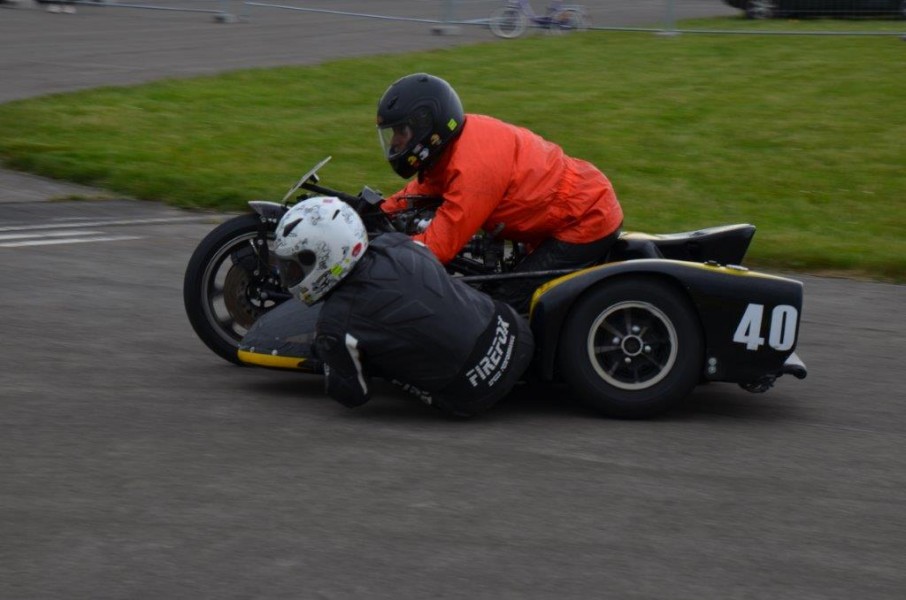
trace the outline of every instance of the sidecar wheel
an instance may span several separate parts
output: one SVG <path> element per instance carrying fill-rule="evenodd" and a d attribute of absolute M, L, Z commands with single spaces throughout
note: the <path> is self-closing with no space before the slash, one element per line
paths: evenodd
<path fill-rule="evenodd" d="M 241 365 L 237 355 L 239 342 L 255 320 L 283 300 L 275 268 L 271 265 L 261 268 L 258 246 L 260 219 L 256 214 L 245 214 L 226 221 L 209 233 L 200 243 L 190 259 L 184 276 L 183 293 L 186 313 L 195 332 L 210 349 L 225 360 Z M 273 232 L 271 223 L 268 234 L 268 244 L 272 246 Z"/>
<path fill-rule="evenodd" d="M 588 292 L 578 300 L 568 316 L 560 340 L 558 361 L 561 374 L 584 404 L 607 415 L 622 418 L 644 418 L 654 416 L 674 406 L 689 394 L 699 380 L 703 361 L 703 336 L 696 312 L 684 294 L 666 281 L 637 277 L 608 282 Z"/>

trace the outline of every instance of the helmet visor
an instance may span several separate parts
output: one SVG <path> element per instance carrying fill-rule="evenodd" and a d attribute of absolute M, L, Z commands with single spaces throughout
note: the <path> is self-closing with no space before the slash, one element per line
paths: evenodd
<path fill-rule="evenodd" d="M 418 144 L 427 138 L 432 129 L 432 113 L 427 107 L 422 107 L 411 114 L 403 121 L 378 127 L 379 136 L 385 157 L 392 160 L 410 151 Z"/>
<path fill-rule="evenodd" d="M 411 128 L 408 124 L 400 124 L 390 127 L 380 127 L 378 130 L 383 151 L 386 158 L 392 159 L 403 154 L 410 146 L 411 142 L 414 138 Z"/>
<path fill-rule="evenodd" d="M 279 271 L 282 285 L 287 289 L 291 288 L 300 284 L 313 270 L 316 262 L 316 257 L 314 253 L 310 251 L 303 251 L 296 256 L 291 258 L 279 258 L 278 263 Z"/>

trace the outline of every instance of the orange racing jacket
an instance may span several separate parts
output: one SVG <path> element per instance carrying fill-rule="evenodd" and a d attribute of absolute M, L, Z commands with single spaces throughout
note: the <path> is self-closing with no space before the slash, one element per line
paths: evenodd
<path fill-rule="evenodd" d="M 588 162 L 567 156 L 561 148 L 526 129 L 484 115 L 468 114 L 460 134 L 434 164 L 383 203 L 383 209 L 391 213 L 406 208 L 406 195 L 442 196 L 444 200 L 426 231 L 413 237 L 423 243 L 444 263 L 449 262 L 479 229 L 534 247 L 547 238 L 578 244 L 596 241 L 614 232 L 622 223 L 623 213 L 610 182 L 604 174 Z"/>

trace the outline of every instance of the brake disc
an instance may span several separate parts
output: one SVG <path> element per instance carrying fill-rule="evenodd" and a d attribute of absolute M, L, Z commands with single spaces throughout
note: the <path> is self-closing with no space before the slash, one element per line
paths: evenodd
<path fill-rule="evenodd" d="M 223 298 L 225 306 L 235 323 L 247 329 L 262 315 L 266 312 L 262 305 L 256 285 L 257 281 L 249 271 L 238 263 L 230 268 L 225 278 L 223 290 Z"/>

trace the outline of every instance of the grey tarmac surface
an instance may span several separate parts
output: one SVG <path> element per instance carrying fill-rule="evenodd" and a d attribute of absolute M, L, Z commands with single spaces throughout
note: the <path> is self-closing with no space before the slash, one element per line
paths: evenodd
<path fill-rule="evenodd" d="M 906 548 L 903 356 L 906 352 L 906 287 L 803 275 L 807 296 L 798 351 L 811 370 L 806 381 L 781 380 L 768 394 L 754 396 L 724 383 L 701 387 L 684 407 L 659 420 L 634 422 L 601 419 L 572 404 L 562 388 L 522 389 L 482 420 L 447 422 L 389 387 L 363 408 L 349 412 L 325 397 L 318 377 L 234 367 L 215 357 L 195 338 L 182 311 L 182 272 L 193 247 L 224 215 L 191 213 L 8 171 L 0 177 L 0 333 L 0 599 L 84 598 L 430 598 L 899 599 L 906 585 L 902 563 Z M 86 8 L 74 15 L 50 14 L 24 5 L 0 11 L 2 100 L 70 89 L 251 66 L 256 47 L 267 65 L 267 39 L 278 39 L 283 22 L 242 53 L 246 64 L 212 64 L 234 52 L 216 37 L 232 25 L 210 23 L 207 15 Z M 349 47 L 404 26 L 427 47 L 491 37 L 478 30 L 457 39 L 425 33 L 425 25 L 334 18 L 293 27 L 298 39 L 320 35 L 324 58 L 354 51 Z M 433 14 L 436 3 L 343 2 L 372 11 L 407 3 Z M 40 47 L 66 39 L 57 58 Z M 9 42 L 25 44 L 21 55 Z"/>

